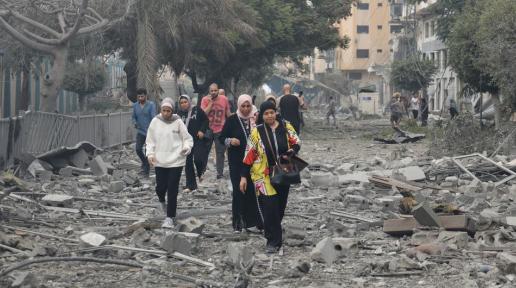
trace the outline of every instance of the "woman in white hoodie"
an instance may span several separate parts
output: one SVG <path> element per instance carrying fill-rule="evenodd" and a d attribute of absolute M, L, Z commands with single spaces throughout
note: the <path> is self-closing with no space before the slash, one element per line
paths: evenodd
<path fill-rule="evenodd" d="M 146 145 L 146 155 L 151 166 L 155 166 L 156 182 L 156 193 L 163 209 L 167 214 L 162 226 L 164 228 L 173 228 L 175 224 L 175 220 L 177 204 L 177 198 L 180 179 L 183 167 L 186 162 L 186 158 L 193 146 L 193 140 L 181 118 L 177 115 L 173 114 L 174 106 L 172 99 L 166 97 L 161 104 L 161 113 L 156 116 L 151 122 L 147 132 Z M 165 202 L 165 195 L 167 195 L 168 201 L 168 206 Z"/>

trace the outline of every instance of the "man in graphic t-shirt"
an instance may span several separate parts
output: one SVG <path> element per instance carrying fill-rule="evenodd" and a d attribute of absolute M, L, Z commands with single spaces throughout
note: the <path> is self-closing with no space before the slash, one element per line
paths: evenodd
<path fill-rule="evenodd" d="M 203 109 L 209 120 L 209 127 L 213 133 L 213 139 L 209 140 L 209 143 L 207 149 L 206 157 L 208 157 L 213 143 L 215 141 L 217 179 L 221 179 L 223 176 L 225 153 L 226 148 L 218 138 L 227 118 L 230 114 L 230 106 L 227 98 L 223 95 L 219 95 L 218 85 L 214 83 L 210 85 L 209 94 L 202 99 L 201 104 L 201 109 Z"/>

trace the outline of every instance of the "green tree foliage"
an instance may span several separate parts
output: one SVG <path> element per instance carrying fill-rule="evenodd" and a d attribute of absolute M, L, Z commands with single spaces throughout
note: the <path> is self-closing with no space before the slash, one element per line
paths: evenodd
<path fill-rule="evenodd" d="M 79 100 L 81 109 L 84 109 L 84 101 L 87 96 L 93 94 L 102 90 L 105 85 L 107 78 L 104 65 L 95 63 L 73 63 L 68 66 L 64 81 L 63 88 L 66 90 L 77 93 L 79 96 Z"/>
<path fill-rule="evenodd" d="M 206 45 L 200 41 L 196 47 L 200 48 L 198 56 L 187 68 L 187 72 L 192 78 L 197 93 L 204 93 L 210 82 L 217 82 L 232 92 L 237 93 L 239 83 L 245 83 L 255 87 L 267 77 L 277 57 L 288 57 L 294 61 L 300 62 L 305 56 L 309 56 L 316 47 L 322 50 L 332 49 L 338 46 L 345 47 L 350 39 L 339 36 L 338 31 L 334 24 L 341 19 L 350 15 L 351 6 L 353 1 L 349 0 L 342 1 L 322 0 L 305 1 L 287 0 L 244 0 L 243 2 L 253 9 L 257 18 L 256 31 L 262 46 L 253 45 L 247 39 L 237 38 L 234 52 L 226 59 L 215 58 L 202 48 Z M 204 85 L 198 84 L 195 78 L 204 79 Z"/>
<path fill-rule="evenodd" d="M 429 85 L 431 81 L 431 77 L 436 73 L 436 66 L 429 60 L 420 59 L 418 56 L 400 60 L 392 62 L 391 81 L 398 88 L 412 92 L 416 92 L 422 89 L 426 89 Z"/>

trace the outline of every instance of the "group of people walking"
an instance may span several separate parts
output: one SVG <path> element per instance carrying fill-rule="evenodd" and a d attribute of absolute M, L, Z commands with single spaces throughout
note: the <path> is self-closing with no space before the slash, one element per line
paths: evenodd
<path fill-rule="evenodd" d="M 142 162 L 142 173 L 148 177 L 151 167 L 155 167 L 156 183 L 156 192 L 161 207 L 166 215 L 162 228 L 173 228 L 175 223 L 177 199 L 182 171 L 185 166 L 186 186 L 185 192 L 197 190 L 197 180 L 202 181 L 210 151 L 214 142 L 217 180 L 223 178 L 225 154 L 227 150 L 229 175 L 232 185 L 232 228 L 236 234 L 244 230 L 253 231 L 263 231 L 267 240 L 266 251 L 272 253 L 278 252 L 282 244 L 282 231 L 281 224 L 287 204 L 290 184 L 271 180 L 275 171 L 300 151 L 300 144 L 298 135 L 302 117 L 299 109 L 301 105 L 298 96 L 292 95 L 288 84 L 283 87 L 284 95 L 277 99 L 270 94 L 257 110 L 252 96 L 245 94 L 238 96 L 236 113 L 230 113 L 230 103 L 216 83 L 209 86 L 209 94 L 203 97 L 199 107 L 192 105 L 190 97 L 186 95 L 180 95 L 177 110 L 173 100 L 169 98 L 162 99 L 159 115 L 153 103 L 147 100 L 145 89 L 138 90 L 138 99 L 133 108 L 133 121 L 138 131 L 136 146 L 137 153 Z M 146 150 L 144 155 L 143 144 Z"/>

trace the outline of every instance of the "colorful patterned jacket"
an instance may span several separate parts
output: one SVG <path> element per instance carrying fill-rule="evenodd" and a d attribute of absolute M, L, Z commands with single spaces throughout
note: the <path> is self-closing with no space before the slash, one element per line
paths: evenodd
<path fill-rule="evenodd" d="M 270 181 L 270 171 L 265 149 L 264 143 L 262 140 L 258 128 L 264 124 L 255 127 L 252 131 L 247 142 L 246 151 L 243 162 L 246 165 L 251 166 L 250 172 L 252 181 L 253 181 L 257 195 L 261 194 L 268 196 L 273 196 L 277 194 Z M 287 137 L 288 148 L 290 149 L 297 144 L 299 148 L 300 141 L 293 126 L 289 122 L 285 121 L 283 123 L 287 132 L 286 138 Z"/>

